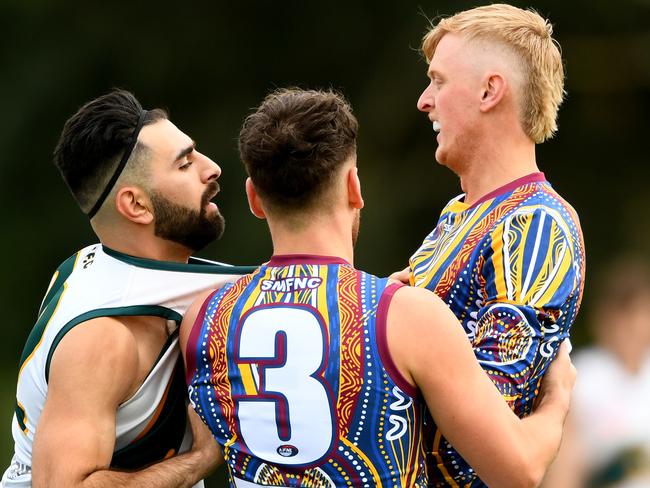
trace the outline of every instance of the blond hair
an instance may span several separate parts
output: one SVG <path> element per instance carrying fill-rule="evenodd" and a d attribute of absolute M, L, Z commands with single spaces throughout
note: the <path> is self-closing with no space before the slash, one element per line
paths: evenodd
<path fill-rule="evenodd" d="M 479 40 L 494 41 L 510 48 L 518 57 L 523 70 L 524 80 L 520 88 L 521 120 L 524 131 L 535 143 L 540 143 L 553 136 L 557 129 L 557 113 L 564 96 L 564 71 L 558 43 L 552 37 L 552 25 L 533 10 L 525 10 L 504 4 L 494 4 L 463 11 L 442 20 L 423 37 L 422 50 L 425 57 L 430 63 L 440 39 L 447 33 L 455 33 L 471 40 Z"/>

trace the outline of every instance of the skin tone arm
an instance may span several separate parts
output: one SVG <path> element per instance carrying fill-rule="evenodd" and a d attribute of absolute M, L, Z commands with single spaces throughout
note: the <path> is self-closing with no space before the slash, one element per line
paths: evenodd
<path fill-rule="evenodd" d="M 204 303 L 215 290 L 207 290 L 198 294 L 195 300 L 186 311 L 181 324 L 179 332 L 179 343 L 184 361 L 185 368 L 187 366 L 187 360 L 186 356 L 187 342 L 201 308 Z"/>
<path fill-rule="evenodd" d="M 184 360 L 186 360 L 186 348 L 188 339 L 201 308 L 205 301 L 215 290 L 208 290 L 198 294 L 196 298 L 189 308 L 184 316 L 179 332 L 179 343 Z"/>
<path fill-rule="evenodd" d="M 208 430 L 190 408 L 189 417 L 194 439 L 192 450 L 137 471 L 129 472 L 113 471 L 109 468 L 115 444 L 115 420 L 117 407 L 138 389 L 138 346 L 133 335 L 118 319 L 105 317 L 91 320 L 74 328 L 65 336 L 54 353 L 50 369 L 48 395 L 38 426 L 33 445 L 33 487 L 97 488 L 108 487 L 146 487 L 153 488 L 190 487 L 208 475 L 223 459 L 216 443 Z"/>
<path fill-rule="evenodd" d="M 429 410 L 442 433 L 468 462 L 487 485 L 501 488 L 538 486 L 560 445 L 563 425 L 569 406 L 571 390 L 575 381 L 575 372 L 564 345 L 545 377 L 537 408 L 531 416 L 520 419 L 512 412 L 478 363 L 462 328 L 453 314 L 433 293 L 419 288 L 403 287 L 395 293 L 388 313 L 387 338 L 392 357 L 403 376 L 418 387 L 425 397 Z"/>

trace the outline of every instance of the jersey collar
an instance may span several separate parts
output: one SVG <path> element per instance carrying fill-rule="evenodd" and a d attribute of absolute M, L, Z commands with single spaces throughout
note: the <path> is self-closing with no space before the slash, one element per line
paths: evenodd
<path fill-rule="evenodd" d="M 342 258 L 334 256 L 327 256 L 307 254 L 288 254 L 284 255 L 273 255 L 268 264 L 268 266 L 274 266 L 278 267 L 282 266 L 306 264 L 320 265 L 337 264 L 351 265 L 347 261 Z"/>

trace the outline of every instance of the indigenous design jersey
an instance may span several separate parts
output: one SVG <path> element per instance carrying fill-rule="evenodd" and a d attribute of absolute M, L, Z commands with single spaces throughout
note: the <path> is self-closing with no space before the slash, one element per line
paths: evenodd
<path fill-rule="evenodd" d="M 189 264 L 170 263 L 132 257 L 116 252 L 97 244 L 83 249 L 63 263 L 56 271 L 41 306 L 38 319 L 23 350 L 17 386 L 16 406 L 12 424 L 15 452 L 12 463 L 3 476 L 2 487 L 31 487 L 31 460 L 34 435 L 47 396 L 50 361 L 57 346 L 66 333 L 80 323 L 102 316 L 153 316 L 167 318 L 170 336 L 153 368 L 137 392 L 118 408 L 116 420 L 116 445 L 111 465 L 115 468 L 136 469 L 160 460 L 189 446 L 191 441 L 186 423 L 185 389 L 182 360 L 179 356 L 177 329 L 183 314 L 198 292 L 221 286 L 227 281 L 232 281 L 255 268 L 234 267 L 192 258 Z"/>
<path fill-rule="evenodd" d="M 298 255 L 275 257 L 255 273 L 226 286 L 206 300 L 188 339 L 187 366 L 190 401 L 223 447 L 232 487 L 426 487 L 425 458 L 420 436 L 424 404 L 417 399 L 417 390 L 408 384 L 397 371 L 387 351 L 385 332 L 387 308 L 397 285 L 386 286 L 388 281 L 360 272 L 339 258 Z"/>
<path fill-rule="evenodd" d="M 541 379 L 562 340 L 568 337 L 570 328 L 577 314 L 583 290 L 585 261 L 583 240 L 577 214 L 552 188 L 541 173 L 535 173 L 511 183 L 487 195 L 470 207 L 461 201 L 462 195 L 451 201 L 444 209 L 437 225 L 410 260 L 411 284 L 432 290 L 450 307 L 462 324 L 480 363 L 514 411 L 520 416 L 529 414 Z M 427 442 L 433 454 L 429 467 L 429 478 L 433 486 L 484 486 L 460 456 L 434 428 Z"/>

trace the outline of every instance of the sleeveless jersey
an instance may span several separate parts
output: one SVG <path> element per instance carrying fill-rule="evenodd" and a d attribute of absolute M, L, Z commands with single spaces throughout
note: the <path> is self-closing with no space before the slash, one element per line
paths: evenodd
<path fill-rule="evenodd" d="M 80 323 L 102 316 L 153 316 L 167 319 L 170 336 L 155 364 L 137 392 L 119 407 L 116 416 L 116 442 L 111 467 L 123 469 L 137 469 L 189 448 L 191 443 L 185 403 L 186 395 L 182 361 L 179 355 L 177 328 L 187 308 L 198 292 L 220 286 L 255 268 L 235 267 L 194 258 L 187 264 L 164 262 L 128 256 L 97 244 L 82 249 L 63 263 L 55 273 L 40 309 L 38 319 L 28 338 L 22 354 L 17 385 L 16 407 L 12 425 L 15 451 L 12 463 L 3 476 L 2 487 L 31 487 L 31 460 L 33 439 L 47 395 L 50 361 L 57 346 L 66 333 Z"/>
<path fill-rule="evenodd" d="M 585 261 L 583 240 L 578 218 L 573 208 L 554 191 L 542 173 L 534 173 L 511 183 L 487 195 L 470 207 L 462 202 L 463 194 L 451 201 L 443 210 L 437 225 L 410 260 L 411 284 L 432 290 L 449 306 L 463 326 L 479 362 L 518 416 L 529 415 L 541 379 L 562 340 L 567 338 L 579 308 L 583 290 Z M 434 427 L 427 437 L 427 447 L 434 454 L 428 469 L 431 486 L 471 487 L 484 485 L 467 464 Z"/>
<path fill-rule="evenodd" d="M 254 273 L 217 291 L 206 300 L 188 339 L 186 360 L 190 401 L 223 447 L 232 487 L 426 487 L 425 457 L 421 438 L 421 422 L 425 407 L 417 392 L 398 372 L 388 352 L 386 340 L 386 317 L 389 304 L 397 285 L 387 286 L 387 281 L 357 270 L 341 259 L 318 256 L 277 256 Z"/>

